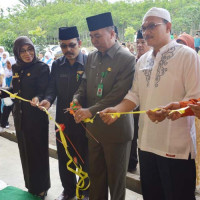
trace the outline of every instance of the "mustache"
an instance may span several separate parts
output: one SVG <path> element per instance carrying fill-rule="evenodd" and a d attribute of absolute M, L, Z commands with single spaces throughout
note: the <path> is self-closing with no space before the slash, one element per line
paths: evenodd
<path fill-rule="evenodd" d="M 74 55 L 74 54 L 70 52 L 67 52 L 63 55 L 67 56 L 68 55 Z"/>

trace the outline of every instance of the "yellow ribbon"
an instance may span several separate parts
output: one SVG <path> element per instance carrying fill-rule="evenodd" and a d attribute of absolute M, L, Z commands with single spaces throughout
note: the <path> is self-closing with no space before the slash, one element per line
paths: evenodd
<path fill-rule="evenodd" d="M 123 112 L 109 113 L 103 113 L 107 115 L 111 115 L 111 116 L 113 119 L 117 117 L 119 118 L 121 115 L 130 114 L 142 114 L 148 112 L 146 111 L 134 111 L 130 112 Z M 162 108 L 156 108 L 152 110 L 150 110 L 154 112 L 161 109 Z M 98 115 L 100 112 L 97 112 Z"/>
<path fill-rule="evenodd" d="M 171 110 L 169 114 L 169 115 L 175 112 L 179 112 L 180 114 L 184 114 L 186 109 L 190 108 L 189 107 L 189 106 L 175 110 Z"/>
<path fill-rule="evenodd" d="M 96 116 L 96 115 L 92 118 L 87 118 L 82 121 L 85 123 L 93 123 Z"/>
<path fill-rule="evenodd" d="M 79 199 L 83 199 L 84 197 L 84 195 L 81 195 L 80 197 L 79 190 L 86 190 L 88 189 L 90 185 L 90 181 L 89 180 L 88 185 L 85 186 L 85 179 L 89 178 L 88 173 L 87 173 L 82 170 L 82 167 L 79 163 L 79 167 L 75 162 L 69 152 L 67 146 L 68 148 L 67 142 L 65 138 L 64 134 L 61 127 L 60 126 L 54 119 L 50 114 L 45 107 L 42 107 L 44 112 L 48 115 L 50 121 L 51 119 L 55 124 L 56 126 L 59 130 L 61 141 L 65 149 L 66 155 L 68 156 L 69 160 L 66 164 L 67 169 L 71 172 L 75 174 L 80 177 L 78 182 L 76 186 L 76 195 Z M 0 89 L 1 90 L 10 95 L 11 98 L 14 98 L 19 99 L 23 101 L 30 102 L 30 100 L 27 100 L 17 95 L 17 92 L 16 94 L 12 94 L 12 93 L 6 90 L 2 89 Z M 74 164 L 75 168 L 76 166 L 77 171 L 70 167 L 71 164 Z M 94 119 L 89 119 L 92 120 Z"/>
<path fill-rule="evenodd" d="M 9 97 L 14 99 L 15 98 L 23 101 L 30 102 L 30 100 L 27 100 L 17 95 L 19 93 L 16 93 L 14 94 L 8 91 L 1 88 L 0 90 L 5 92 L 6 93 L 10 95 L 11 96 Z"/>

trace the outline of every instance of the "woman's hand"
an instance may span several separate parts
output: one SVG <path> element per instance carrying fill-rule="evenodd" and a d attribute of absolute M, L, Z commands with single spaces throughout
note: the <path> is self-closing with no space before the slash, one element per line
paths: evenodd
<path fill-rule="evenodd" d="M 31 105 L 35 107 L 37 107 L 39 105 L 39 101 L 38 97 L 34 97 L 30 102 Z"/>

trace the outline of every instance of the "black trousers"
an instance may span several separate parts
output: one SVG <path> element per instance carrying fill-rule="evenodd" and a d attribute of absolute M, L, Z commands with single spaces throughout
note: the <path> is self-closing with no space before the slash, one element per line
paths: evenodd
<path fill-rule="evenodd" d="M 139 150 L 140 175 L 141 176 L 142 192 L 144 200 L 195 200 L 196 173 L 195 164 L 195 160 L 190 158 L 187 160 L 175 159 L 167 158 L 151 153 Z"/>
<path fill-rule="evenodd" d="M 196 53 L 197 51 L 197 54 L 200 49 L 199 47 L 195 47 Z"/>
<path fill-rule="evenodd" d="M 134 116 L 134 135 L 131 146 L 130 158 L 129 160 L 128 171 L 134 170 L 136 167 L 138 163 L 137 147 L 138 132 L 139 126 L 138 127 L 139 118 L 139 114 L 132 115 Z M 139 111 L 139 106 L 138 108 L 134 111 Z"/>
<path fill-rule="evenodd" d="M 9 106 L 5 106 L 5 104 L 3 108 L 3 113 L 1 115 L 1 127 L 4 128 L 6 127 L 8 120 L 10 114 L 13 108 L 13 105 Z"/>

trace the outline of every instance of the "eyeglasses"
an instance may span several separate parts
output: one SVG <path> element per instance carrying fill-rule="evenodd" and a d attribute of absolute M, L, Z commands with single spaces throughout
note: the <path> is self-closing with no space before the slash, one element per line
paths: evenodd
<path fill-rule="evenodd" d="M 61 44 L 60 45 L 61 49 L 71 48 L 72 49 L 76 47 L 77 43 L 71 43 L 68 45 L 67 45 L 63 43 Z"/>
<path fill-rule="evenodd" d="M 24 55 L 25 53 L 26 55 L 26 52 L 30 54 L 34 52 L 34 48 L 28 48 L 27 50 L 25 49 L 20 50 L 20 54 Z"/>
<path fill-rule="evenodd" d="M 146 26 L 147 27 L 143 26 L 141 28 L 142 32 L 145 32 L 147 30 L 151 31 L 155 29 L 158 25 L 161 25 L 165 23 L 152 23 Z"/>

